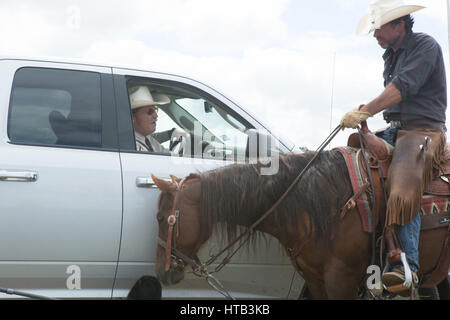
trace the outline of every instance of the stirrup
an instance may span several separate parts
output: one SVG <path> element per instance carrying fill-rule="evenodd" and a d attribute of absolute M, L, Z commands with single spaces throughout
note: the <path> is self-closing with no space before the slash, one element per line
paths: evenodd
<path fill-rule="evenodd" d="M 383 288 L 392 293 L 397 293 L 412 289 L 413 281 L 412 272 L 410 268 L 404 252 L 400 252 L 400 259 L 403 265 L 404 274 L 405 278 L 404 282 L 400 284 L 387 287 L 386 287 L 384 283 L 383 284 Z M 387 264 L 384 269 L 383 274 L 388 270 L 389 266 L 389 264 Z"/>

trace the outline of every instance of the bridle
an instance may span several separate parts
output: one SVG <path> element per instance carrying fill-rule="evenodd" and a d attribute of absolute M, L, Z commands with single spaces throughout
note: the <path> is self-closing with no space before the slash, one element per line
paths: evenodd
<path fill-rule="evenodd" d="M 168 229 L 167 240 L 165 241 L 158 236 L 157 240 L 159 245 L 165 249 L 165 266 L 164 270 L 167 272 L 171 267 L 174 269 L 184 269 L 187 264 L 191 266 L 194 274 L 198 276 L 206 277 L 208 278 L 213 273 L 217 272 L 230 261 L 231 258 L 247 240 L 247 239 L 236 249 L 221 262 L 213 271 L 209 271 L 207 268 L 221 255 L 238 241 L 246 234 L 250 237 L 250 233 L 244 233 L 239 237 L 233 241 L 224 249 L 217 254 L 211 257 L 206 263 L 202 263 L 198 257 L 191 258 L 176 248 L 176 239 L 179 235 L 180 205 L 181 192 L 186 180 L 184 179 L 179 182 L 173 181 L 176 185 L 176 193 L 173 202 L 171 212 L 167 219 Z"/>
<path fill-rule="evenodd" d="M 183 179 L 179 182 L 173 181 L 176 185 L 176 193 L 173 202 L 171 214 L 167 217 L 168 229 L 167 241 L 165 241 L 158 236 L 158 244 L 165 249 L 165 272 L 169 271 L 170 268 L 183 270 L 188 263 L 192 268 L 194 274 L 201 275 L 206 274 L 206 269 L 197 256 L 191 258 L 180 251 L 176 247 L 176 240 L 179 234 L 180 208 L 179 210 L 180 204 L 181 192 L 186 179 Z"/>
<path fill-rule="evenodd" d="M 294 188 L 322 151 L 331 141 L 342 128 L 339 124 L 323 143 L 319 147 L 314 156 L 295 179 L 288 188 L 269 210 L 268 210 L 244 232 L 237 237 L 218 253 L 213 256 L 205 263 L 201 263 L 197 256 L 193 259 L 176 249 L 176 238 L 178 234 L 180 211 L 180 201 L 181 191 L 186 179 L 184 179 L 179 182 L 175 182 L 177 187 L 171 213 L 167 220 L 169 226 L 168 231 L 167 242 L 158 237 L 158 244 L 165 249 L 165 271 L 167 272 L 171 266 L 176 269 L 179 268 L 183 269 L 186 263 L 190 265 L 195 275 L 209 277 L 211 273 L 219 272 L 224 266 L 230 262 L 231 258 L 243 245 L 250 237 L 255 228 L 274 211 L 278 206 L 286 197 L 293 188 Z M 213 271 L 208 271 L 208 266 L 218 259 L 221 255 L 232 247 L 245 236 L 246 238 L 235 250 L 231 251 Z M 176 234 L 173 233 L 175 225 L 177 225 Z"/>
<path fill-rule="evenodd" d="M 167 219 L 168 225 L 168 232 L 167 241 L 162 240 L 159 236 L 157 240 L 159 245 L 165 249 L 165 269 L 166 273 L 170 268 L 182 270 L 185 268 L 186 264 L 190 265 L 195 275 L 206 279 L 207 283 L 217 291 L 223 295 L 233 300 L 234 299 L 220 282 L 210 274 L 212 273 L 207 270 L 207 266 L 211 263 L 202 264 L 197 256 L 192 259 L 180 251 L 176 247 L 176 239 L 178 235 L 180 210 L 179 211 L 180 203 L 181 191 L 185 181 L 185 178 L 179 182 L 174 181 L 177 190 L 173 203 L 171 213 Z M 177 228 L 174 235 L 174 230 L 175 224 Z"/>
<path fill-rule="evenodd" d="M 158 244 L 165 248 L 165 269 L 166 273 L 172 265 L 175 269 L 179 267 L 184 268 L 184 262 L 191 260 L 191 259 L 176 249 L 176 239 L 179 233 L 179 223 L 177 224 L 179 217 L 179 208 L 181 192 L 185 180 L 184 179 L 179 182 L 173 181 L 176 185 L 176 193 L 172 207 L 171 214 L 167 217 L 168 229 L 167 241 L 162 240 L 158 235 Z M 176 233 L 174 234 L 174 229 L 175 225 L 177 226 Z"/>

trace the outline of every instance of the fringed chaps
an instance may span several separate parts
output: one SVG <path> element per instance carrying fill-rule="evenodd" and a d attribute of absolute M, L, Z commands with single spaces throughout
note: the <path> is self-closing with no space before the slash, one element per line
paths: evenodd
<path fill-rule="evenodd" d="M 438 174 L 443 152 L 446 142 L 446 138 L 445 133 L 439 130 L 427 129 L 416 129 L 412 130 L 399 130 L 397 136 L 396 145 L 394 151 L 391 165 L 388 173 L 387 186 L 389 196 L 387 205 L 386 220 L 385 226 L 408 224 L 419 213 L 421 206 L 422 194 L 434 175 Z M 425 151 L 421 151 L 420 145 L 425 145 L 425 136 L 431 138 Z"/>

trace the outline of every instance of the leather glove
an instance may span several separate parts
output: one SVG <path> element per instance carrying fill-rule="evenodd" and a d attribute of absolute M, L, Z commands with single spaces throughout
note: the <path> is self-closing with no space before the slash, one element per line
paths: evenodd
<path fill-rule="evenodd" d="M 373 116 L 368 112 L 359 111 L 359 108 L 358 108 L 354 110 L 349 112 L 344 115 L 340 122 L 341 127 L 342 125 L 342 131 L 346 128 L 351 128 L 355 129 L 362 122 L 366 120 L 370 117 Z"/>

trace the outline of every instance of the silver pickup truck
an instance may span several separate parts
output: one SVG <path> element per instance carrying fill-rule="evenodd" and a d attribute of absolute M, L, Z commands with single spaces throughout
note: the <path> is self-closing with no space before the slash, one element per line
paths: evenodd
<path fill-rule="evenodd" d="M 170 173 L 183 178 L 190 173 L 207 170 L 248 158 L 248 132 L 265 130 L 275 140 L 279 153 L 294 150 L 294 145 L 272 134 L 269 129 L 231 100 L 204 84 L 186 77 L 140 70 L 75 62 L 0 56 L 0 286 L 51 297 L 64 298 L 124 298 L 140 276 L 154 274 L 157 228 L 156 214 L 158 191 L 150 178 L 150 174 L 169 179 Z M 232 296 L 239 298 L 297 298 L 302 283 L 276 239 L 268 240 L 256 255 L 243 249 L 216 277 Z M 137 85 L 143 85 L 170 98 L 170 103 L 159 106 L 157 131 L 183 130 L 190 137 L 183 147 L 169 153 L 137 152 L 129 99 L 129 88 Z M 163 288 L 163 298 L 223 298 L 203 280 L 188 274 L 186 279 L 176 286 Z M 221 246 L 213 240 L 202 254 L 206 257 Z M 168 150 L 171 146 L 171 140 L 161 142 Z M 0 293 L 0 299 L 12 296 Z"/>

